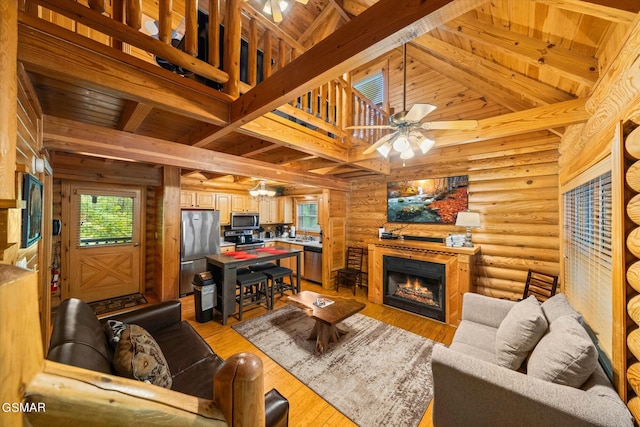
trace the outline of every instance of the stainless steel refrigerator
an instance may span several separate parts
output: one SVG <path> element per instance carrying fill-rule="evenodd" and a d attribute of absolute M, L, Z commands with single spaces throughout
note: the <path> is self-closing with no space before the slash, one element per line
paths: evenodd
<path fill-rule="evenodd" d="M 220 253 L 220 212 L 212 210 L 182 210 L 181 233 L 180 285 L 180 296 L 193 292 L 192 280 L 195 274 L 206 271 L 207 267 L 205 256 Z"/>

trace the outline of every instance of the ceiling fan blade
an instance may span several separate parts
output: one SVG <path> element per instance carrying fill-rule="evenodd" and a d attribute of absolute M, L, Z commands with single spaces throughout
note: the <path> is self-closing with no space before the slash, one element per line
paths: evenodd
<path fill-rule="evenodd" d="M 308 0 L 296 0 L 297 2 L 303 4 L 301 5 L 306 5 L 308 2 Z"/>
<path fill-rule="evenodd" d="M 282 12 L 279 5 L 277 0 L 270 0 L 271 6 L 271 10 L 274 22 L 276 23 L 280 23 L 283 19 Z"/>
<path fill-rule="evenodd" d="M 473 129 L 477 128 L 478 124 L 478 120 L 455 120 L 453 121 L 446 121 L 426 122 L 421 124 L 421 128 L 426 130 L 443 129 L 459 129 L 457 130 Z"/>
<path fill-rule="evenodd" d="M 354 129 L 395 129 L 395 127 L 388 125 L 368 125 L 364 126 L 349 126 L 345 127 L 345 130 Z"/>
<path fill-rule="evenodd" d="M 430 104 L 418 103 L 419 104 L 414 104 L 408 112 L 404 117 L 406 121 L 414 122 L 418 122 L 427 115 L 431 112 L 437 108 L 437 107 Z"/>
<path fill-rule="evenodd" d="M 396 135 L 398 134 L 398 131 L 385 135 L 369 147 L 362 153 L 365 154 L 369 154 L 373 152 L 379 147 L 388 141 Z"/>

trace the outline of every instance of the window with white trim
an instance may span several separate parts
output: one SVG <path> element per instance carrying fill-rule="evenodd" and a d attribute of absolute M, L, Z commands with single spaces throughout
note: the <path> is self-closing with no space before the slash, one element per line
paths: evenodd
<path fill-rule="evenodd" d="M 318 232 L 320 231 L 320 227 L 318 223 L 318 204 L 316 201 L 308 202 L 298 202 L 296 207 L 297 215 L 297 224 L 298 230 L 302 232 L 307 231 Z"/>

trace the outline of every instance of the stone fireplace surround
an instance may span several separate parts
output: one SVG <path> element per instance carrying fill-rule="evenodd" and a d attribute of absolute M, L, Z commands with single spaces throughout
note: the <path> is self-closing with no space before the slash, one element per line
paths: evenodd
<path fill-rule="evenodd" d="M 448 247 L 440 243 L 416 241 L 375 239 L 368 242 L 368 300 L 374 303 L 383 304 L 384 292 L 383 262 L 384 256 L 389 256 L 412 259 L 445 265 L 446 286 L 445 319 L 446 324 L 458 325 L 461 317 L 462 297 L 463 293 L 472 291 L 473 273 L 475 262 L 475 257 L 480 251 L 480 246 L 475 246 L 471 248 L 462 247 L 458 248 Z"/>

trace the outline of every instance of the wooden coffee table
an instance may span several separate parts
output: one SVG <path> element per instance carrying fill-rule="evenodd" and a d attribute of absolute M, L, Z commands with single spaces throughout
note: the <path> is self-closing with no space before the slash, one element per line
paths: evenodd
<path fill-rule="evenodd" d="M 353 299 L 340 298 L 338 297 L 330 297 L 309 291 L 303 291 L 288 297 L 288 302 L 293 305 L 302 309 L 310 317 L 316 321 L 313 329 L 309 337 L 310 340 L 316 339 L 316 350 L 322 354 L 327 349 L 329 342 L 338 342 L 340 337 L 347 332 L 340 329 L 337 324 L 363 309 L 366 305 Z M 319 298 L 327 298 L 333 300 L 333 304 L 323 307 L 318 307 L 314 303 Z"/>

